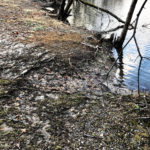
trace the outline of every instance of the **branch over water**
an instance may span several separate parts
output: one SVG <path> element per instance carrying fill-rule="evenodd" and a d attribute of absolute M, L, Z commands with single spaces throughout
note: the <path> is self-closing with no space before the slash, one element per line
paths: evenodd
<path fill-rule="evenodd" d="M 100 7 L 96 6 L 93 4 L 84 0 L 78 0 L 85 5 L 89 6 L 96 9 L 104 12 L 107 13 L 113 17 L 117 20 L 122 23 L 125 23 L 125 21 L 124 21 L 116 15 L 108 10 Z"/>

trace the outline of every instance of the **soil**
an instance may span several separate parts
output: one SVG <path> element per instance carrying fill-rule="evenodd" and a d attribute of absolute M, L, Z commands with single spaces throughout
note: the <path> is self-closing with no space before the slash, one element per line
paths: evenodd
<path fill-rule="evenodd" d="M 5 150 L 15 150 L 19 149 L 24 150 L 62 150 L 81 149 L 86 150 L 97 149 L 108 150 L 112 149 L 117 150 L 127 149 L 131 150 L 137 149 L 146 150 L 150 149 L 150 96 L 142 92 L 140 98 L 138 94 L 129 94 L 127 89 L 115 88 L 113 84 L 115 72 L 115 66 L 106 81 L 106 74 L 110 69 L 114 61 L 111 52 L 112 45 L 107 42 L 100 43 L 89 31 L 69 26 L 55 19 L 50 18 L 48 13 L 42 10 L 38 4 L 29 0 L 1 0 L 0 3 L 0 149 Z"/>

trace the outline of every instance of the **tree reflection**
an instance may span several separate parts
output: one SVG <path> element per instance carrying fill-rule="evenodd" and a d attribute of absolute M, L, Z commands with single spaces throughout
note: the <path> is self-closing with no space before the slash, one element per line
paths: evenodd
<path fill-rule="evenodd" d="M 120 86 L 123 85 L 124 81 L 124 68 L 123 64 L 124 66 L 123 59 L 123 50 L 121 49 L 117 49 L 118 56 L 119 64 L 119 80 L 120 78 L 119 82 Z"/>
<path fill-rule="evenodd" d="M 141 66 L 143 58 L 144 57 L 140 57 L 140 60 L 138 68 L 138 76 L 137 80 L 138 84 L 138 93 L 140 96 L 140 74 Z"/>

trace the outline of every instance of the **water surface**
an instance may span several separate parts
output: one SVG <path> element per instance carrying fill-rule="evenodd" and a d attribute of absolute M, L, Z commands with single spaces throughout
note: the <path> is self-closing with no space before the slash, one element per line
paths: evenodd
<path fill-rule="evenodd" d="M 150 60 L 146 59 L 142 59 L 141 63 L 140 72 L 139 69 L 140 59 L 138 56 L 137 48 L 134 42 L 135 41 L 131 41 L 124 50 L 123 53 L 123 59 L 120 61 L 122 62 L 116 73 L 117 80 L 115 84 L 118 86 L 124 86 L 130 89 L 131 90 L 137 90 L 138 88 L 138 82 L 140 82 L 140 90 L 143 91 L 149 91 L 150 93 Z M 81 27 L 79 26 L 84 27 L 89 30 L 96 31 L 104 31 L 122 24 L 117 22 L 118 21 L 107 14 L 89 7 L 77 2 L 75 2 L 73 8 L 72 15 L 73 16 L 69 18 L 70 23 L 76 26 Z M 140 21 L 139 22 L 137 31 L 136 36 L 138 43 L 142 56 L 149 57 L 150 57 L 150 8 L 150 1 L 148 1 L 140 17 Z M 129 0 L 87 0 L 90 2 L 100 7 L 106 8 L 107 9 L 111 11 L 117 15 L 122 19 L 125 20 L 131 3 L 133 1 Z M 144 0 L 140 0 L 137 5 L 136 8 L 132 21 L 134 20 L 141 5 Z M 129 31 L 125 42 L 126 43 L 131 36 L 133 31 Z M 114 55 L 117 59 L 117 54 L 115 50 L 116 49 L 113 49 Z M 121 30 L 119 30 L 114 34 L 119 35 Z"/>

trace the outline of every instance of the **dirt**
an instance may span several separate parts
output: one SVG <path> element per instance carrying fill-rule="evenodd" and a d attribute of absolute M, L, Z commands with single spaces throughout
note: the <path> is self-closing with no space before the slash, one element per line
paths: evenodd
<path fill-rule="evenodd" d="M 37 150 L 86 149 L 100 149 L 105 150 L 113 149 L 117 150 L 128 149 L 142 149 L 146 150 L 150 149 L 150 96 L 144 93 L 139 97 L 136 93 L 129 95 L 127 89 L 115 88 L 113 84 L 114 79 L 115 67 L 109 75 L 109 77 L 106 81 L 106 75 L 113 63 L 113 58 L 111 52 L 111 44 L 105 42 L 101 43 L 88 31 L 70 26 L 49 17 L 48 13 L 40 9 L 40 7 L 36 2 L 32 2 L 28 0 L 1 0 L 0 3 L 0 149 L 5 150 L 11 149 L 15 150 L 19 149 L 24 150 Z M 120 91 L 126 95 L 118 94 Z"/>

